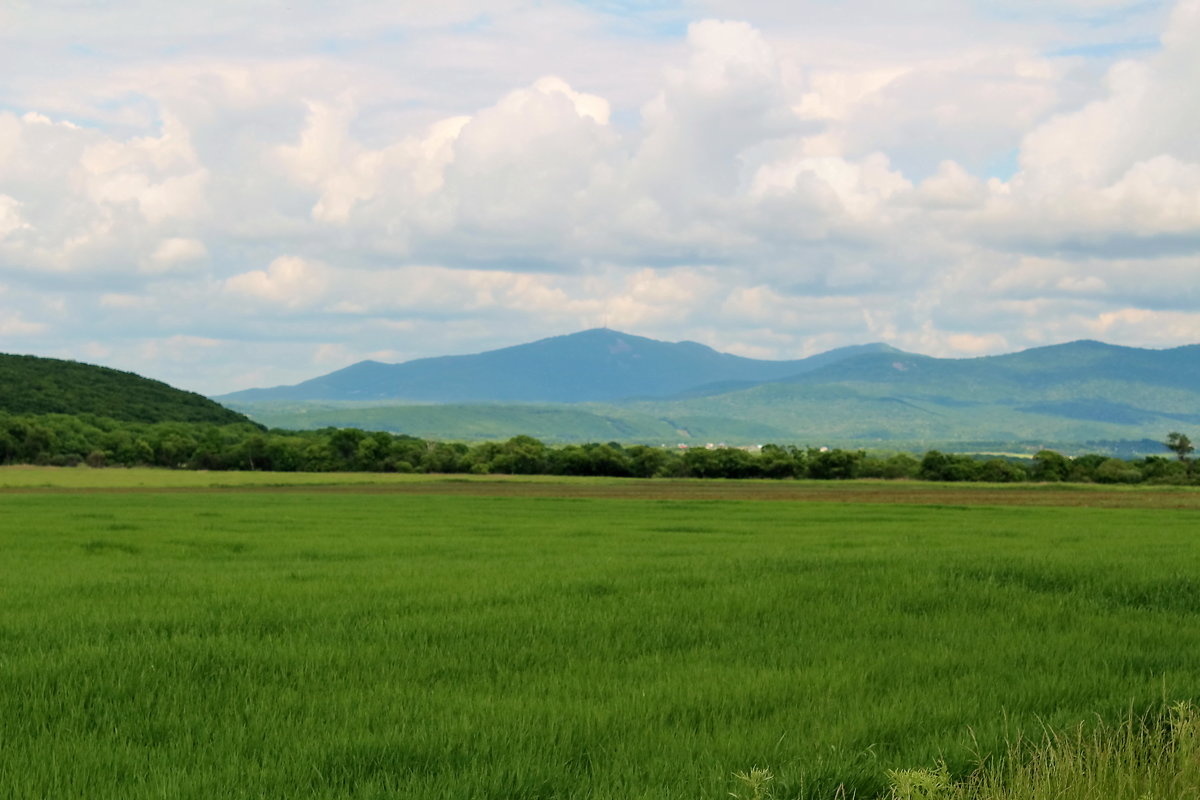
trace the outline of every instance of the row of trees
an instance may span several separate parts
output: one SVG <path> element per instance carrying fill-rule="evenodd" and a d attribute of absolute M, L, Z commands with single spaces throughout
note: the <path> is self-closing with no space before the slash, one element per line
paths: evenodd
<path fill-rule="evenodd" d="M 919 458 L 905 453 L 878 455 L 852 450 L 766 445 L 757 451 L 728 448 L 679 450 L 641 445 L 623 446 L 615 442 L 551 447 L 529 436 L 472 445 L 430 441 L 392 433 L 330 428 L 314 431 L 263 430 L 251 425 L 218 425 L 206 423 L 129 423 L 93 416 L 50 415 L 16 416 L 0 414 L 0 462 L 71 466 L 154 466 L 183 469 L 332 472 L 337 471 L 532 474 L 631 477 L 765 478 L 776 479 L 803 478 L 833 480 L 868 478 L 1003 482 L 1058 481 L 1117 483 L 1192 483 L 1191 441 L 1177 433 L 1164 444 L 1178 457 L 1153 456 L 1130 461 L 1093 454 L 1072 458 L 1045 449 L 1030 459 L 989 458 L 931 451 Z"/>

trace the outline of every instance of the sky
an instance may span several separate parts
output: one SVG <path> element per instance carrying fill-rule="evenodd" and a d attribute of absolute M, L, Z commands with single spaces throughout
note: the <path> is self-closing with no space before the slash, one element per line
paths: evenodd
<path fill-rule="evenodd" d="M 0 351 L 66 358 L 129 370 L 207 395 L 301 381 L 368 358 L 387 362 L 482 351 L 602 326 L 668 341 L 690 340 L 745 356 L 791 360 L 845 345 L 878 342 L 930 356 L 973 357 L 1086 338 L 1154 349 L 1200 342 L 1200 0 L 646 0 L 346 0 L 337 4 L 307 0 L 0 0 Z"/>

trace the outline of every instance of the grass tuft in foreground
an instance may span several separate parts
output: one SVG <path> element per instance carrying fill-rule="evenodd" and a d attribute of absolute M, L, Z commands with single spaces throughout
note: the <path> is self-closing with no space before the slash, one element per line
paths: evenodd
<path fill-rule="evenodd" d="M 1046 730 L 1040 740 L 1030 741 L 1018 736 L 999 759 L 982 758 L 976 771 L 962 781 L 953 781 L 944 762 L 934 768 L 888 771 L 891 782 L 890 800 L 1086 800 L 1186 800 L 1200 797 L 1200 714 L 1193 705 L 1182 701 L 1151 717 L 1128 716 L 1121 724 L 1078 725 L 1063 731 Z"/>

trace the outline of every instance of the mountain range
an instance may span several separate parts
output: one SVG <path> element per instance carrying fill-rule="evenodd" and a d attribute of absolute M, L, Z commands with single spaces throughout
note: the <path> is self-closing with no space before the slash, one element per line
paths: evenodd
<path fill-rule="evenodd" d="M 472 355 L 425 358 L 398 364 L 364 361 L 296 385 L 234 392 L 215 399 L 231 404 L 330 401 L 397 401 L 446 403 L 609 402 L 676 395 L 789 378 L 856 355 L 893 351 L 884 344 L 849 347 L 794 361 L 757 360 L 719 352 L 696 342 L 669 343 L 601 328 Z"/>
<path fill-rule="evenodd" d="M 606 329 L 597 329 L 473 355 L 430 358 L 395 364 L 365 361 L 296 385 L 238 392 L 215 398 L 265 424 L 286 427 L 358 426 L 442 439 L 496 438 L 524 433 L 551 441 L 607 440 L 652 442 L 713 440 L 908 446 L 965 443 L 1026 443 L 1029 447 L 1107 441 L 1160 441 L 1167 431 L 1200 424 L 1200 345 L 1154 350 L 1078 341 L 996 356 L 948 360 L 904 352 L 880 343 L 841 348 L 800 360 L 772 361 L 738 357 L 692 342 L 669 343 Z"/>

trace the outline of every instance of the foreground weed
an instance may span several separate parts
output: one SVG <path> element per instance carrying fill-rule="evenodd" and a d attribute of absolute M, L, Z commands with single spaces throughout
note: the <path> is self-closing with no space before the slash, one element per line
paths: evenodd
<path fill-rule="evenodd" d="M 1200 797 L 1200 713 L 1191 703 L 1179 702 L 1154 717 L 1129 717 L 1116 727 L 1099 721 L 1091 730 L 1082 725 L 1063 731 L 1047 730 L 1036 744 L 1019 738 L 1009 744 L 1005 755 L 994 761 L 982 761 L 975 772 L 960 782 L 953 782 L 944 763 L 933 769 L 894 770 L 887 772 L 891 783 L 889 800 L 1066 800 L 1195 800 Z"/>
<path fill-rule="evenodd" d="M 890 800 L 940 800 L 951 797 L 952 781 L 946 764 L 942 762 L 934 769 L 889 770 L 887 774 L 891 783 Z"/>
<path fill-rule="evenodd" d="M 768 769 L 755 767 L 746 772 L 736 772 L 733 777 L 739 782 L 738 788 L 728 794 L 736 800 L 773 800 L 773 795 L 770 784 L 774 779 L 774 774 Z"/>

